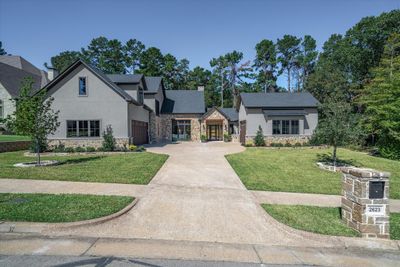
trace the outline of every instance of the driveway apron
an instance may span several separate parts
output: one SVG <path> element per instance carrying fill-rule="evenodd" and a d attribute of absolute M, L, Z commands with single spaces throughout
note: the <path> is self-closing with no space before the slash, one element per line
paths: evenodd
<path fill-rule="evenodd" d="M 137 205 L 130 211 L 117 219 L 96 225 L 67 229 L 48 230 L 48 234 L 57 235 L 76 235 L 98 237 L 136 238 L 236 243 L 282 245 L 302 245 L 304 241 L 303 236 L 292 233 L 277 225 L 276 221 L 266 214 L 259 205 L 254 197 L 244 186 L 225 158 L 225 154 L 236 153 L 244 150 L 240 145 L 233 143 L 214 142 L 210 143 L 199 143 L 189 142 L 185 143 L 151 147 L 147 150 L 156 153 L 170 154 L 169 158 L 144 191 Z M 323 244 L 325 240 L 307 240 L 308 246 L 318 246 Z"/>

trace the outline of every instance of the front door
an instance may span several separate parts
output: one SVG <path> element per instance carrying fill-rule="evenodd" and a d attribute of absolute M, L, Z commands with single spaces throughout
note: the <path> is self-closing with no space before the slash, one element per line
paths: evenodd
<path fill-rule="evenodd" d="M 208 125 L 208 140 L 213 141 L 218 141 L 222 140 L 222 125 Z"/>

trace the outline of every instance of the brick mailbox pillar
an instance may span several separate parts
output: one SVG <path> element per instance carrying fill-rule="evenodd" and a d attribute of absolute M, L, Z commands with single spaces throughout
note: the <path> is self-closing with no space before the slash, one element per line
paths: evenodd
<path fill-rule="evenodd" d="M 389 179 L 390 174 L 385 172 L 380 172 L 375 170 L 359 168 L 346 168 L 342 170 L 343 174 L 342 183 L 342 198 L 341 202 L 342 212 L 342 218 L 346 225 L 356 230 L 362 234 L 362 237 L 373 238 L 384 238 L 389 239 Z"/>

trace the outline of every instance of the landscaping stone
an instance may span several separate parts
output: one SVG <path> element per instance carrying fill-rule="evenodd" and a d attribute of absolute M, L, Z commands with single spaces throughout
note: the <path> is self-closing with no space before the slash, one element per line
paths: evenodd
<path fill-rule="evenodd" d="M 15 167 L 36 167 L 53 166 L 59 164 L 59 161 L 53 160 L 42 160 L 39 165 L 37 162 L 35 162 L 19 163 L 12 165 Z"/>

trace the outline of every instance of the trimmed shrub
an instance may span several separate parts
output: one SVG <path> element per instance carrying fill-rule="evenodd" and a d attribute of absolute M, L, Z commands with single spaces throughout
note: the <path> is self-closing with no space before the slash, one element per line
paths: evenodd
<path fill-rule="evenodd" d="M 232 137 L 231 134 L 225 133 L 224 136 L 224 142 L 231 142 L 232 141 Z"/>
<path fill-rule="evenodd" d="M 86 152 L 86 149 L 82 147 L 79 146 L 75 148 L 75 152 L 79 152 L 78 153 L 82 152 Z"/>
<path fill-rule="evenodd" d="M 137 150 L 137 146 L 136 146 L 132 144 L 133 145 L 129 145 L 129 150 L 132 151 L 136 151 Z"/>
<path fill-rule="evenodd" d="M 254 142 L 255 146 L 265 146 L 265 144 L 263 132 L 261 127 L 259 124 L 259 127 L 257 131 L 256 136 L 254 138 Z"/>
<path fill-rule="evenodd" d="M 65 150 L 66 153 L 74 153 L 75 151 L 76 150 L 72 147 L 66 147 Z"/>
<path fill-rule="evenodd" d="M 59 142 L 59 144 L 54 147 L 53 152 L 58 153 L 66 152 L 65 151 L 65 145 L 63 143 Z"/>
<path fill-rule="evenodd" d="M 94 152 L 97 150 L 93 147 L 90 146 L 86 147 L 86 152 Z"/>
<path fill-rule="evenodd" d="M 145 147 L 144 146 L 140 146 L 135 150 L 138 152 L 142 152 L 146 151 Z"/>
<path fill-rule="evenodd" d="M 103 141 L 102 145 L 103 151 L 114 151 L 116 147 L 116 141 L 114 137 L 113 136 L 113 131 L 111 125 L 108 125 L 103 133 Z"/>
<path fill-rule="evenodd" d="M 253 140 L 247 140 L 245 143 L 245 147 L 253 147 L 254 145 L 254 144 Z"/>
<path fill-rule="evenodd" d="M 207 140 L 207 139 L 206 135 L 201 135 L 201 142 L 206 142 Z"/>

